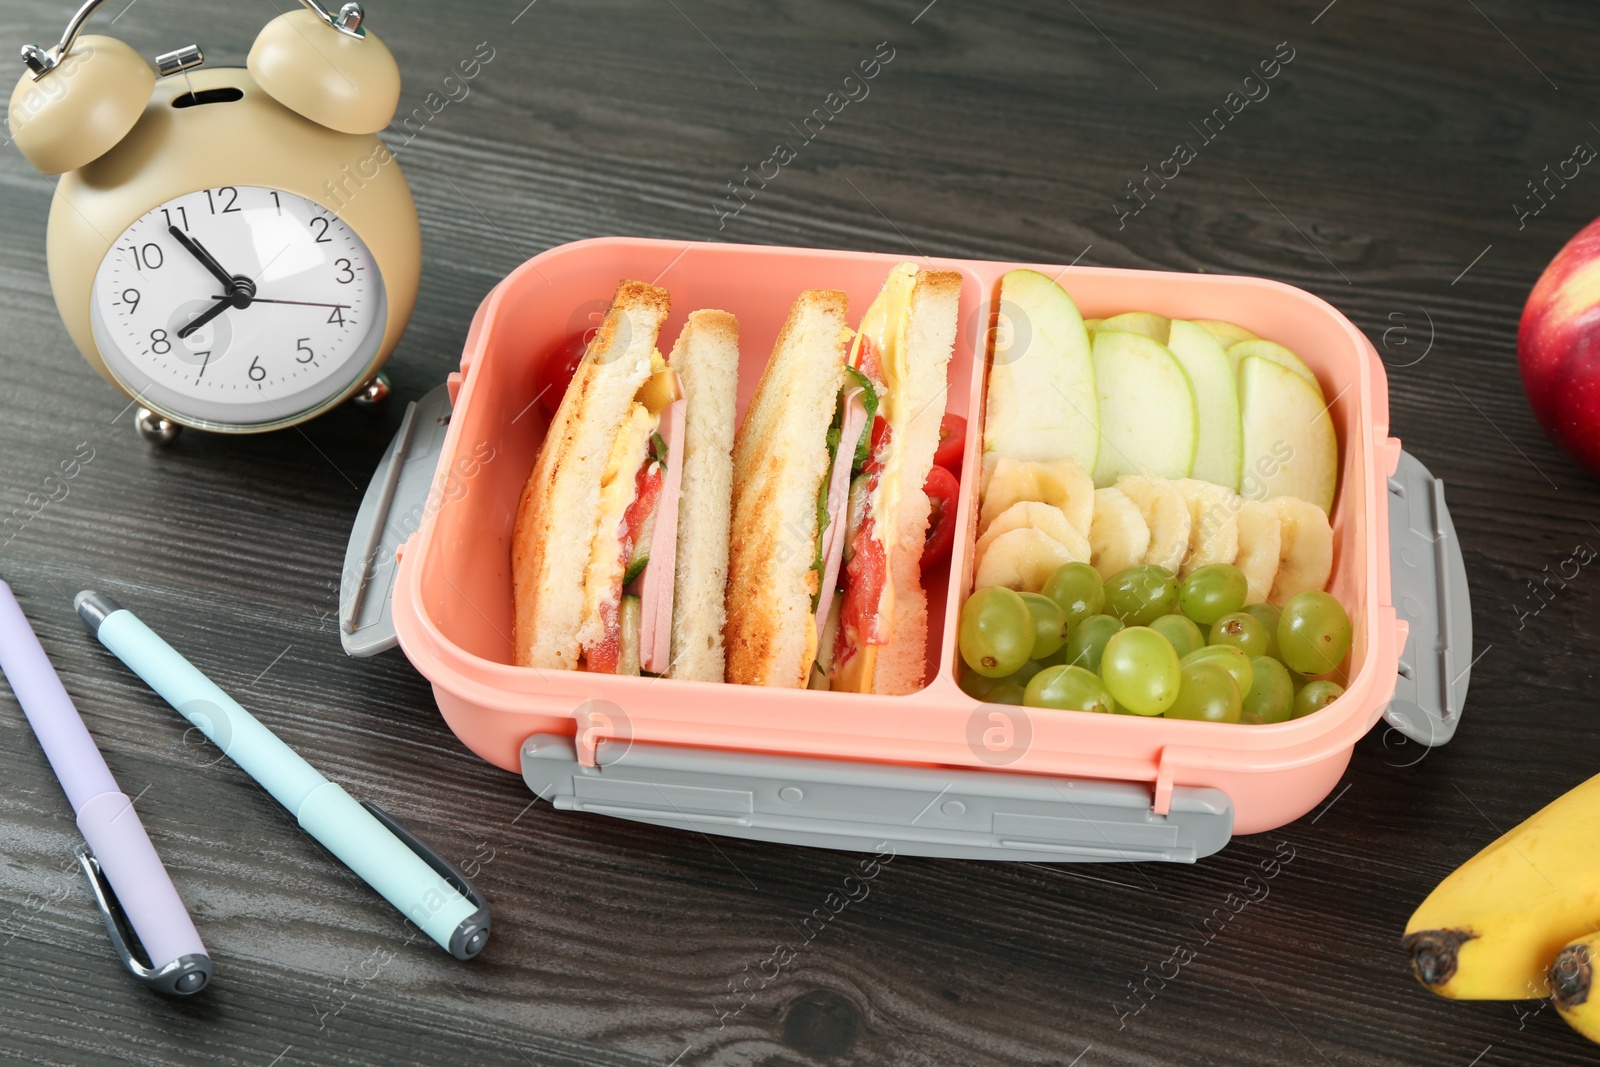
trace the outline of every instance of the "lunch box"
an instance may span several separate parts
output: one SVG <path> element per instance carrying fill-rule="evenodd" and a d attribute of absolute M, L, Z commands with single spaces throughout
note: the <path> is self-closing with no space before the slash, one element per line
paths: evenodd
<path fill-rule="evenodd" d="M 920 266 L 958 271 L 963 278 L 958 335 L 949 371 L 948 411 L 969 420 L 952 558 L 926 576 L 930 614 L 927 685 L 915 694 L 891 697 L 604 675 L 514 666 L 511 539 L 518 502 L 548 422 L 539 394 L 541 361 L 599 325 L 620 278 L 647 280 L 670 291 L 672 310 L 658 345 L 667 352 L 690 311 L 716 307 L 736 314 L 740 327 L 742 416 L 792 302 L 805 288 L 843 289 L 857 320 L 901 256 L 838 251 L 605 237 L 558 246 L 529 260 L 494 287 L 476 312 L 457 373 L 409 409 L 358 510 L 341 583 L 341 638 L 351 655 L 369 655 L 398 644 L 431 685 L 445 722 L 475 754 L 512 773 L 553 806 L 738 837 L 825 847 L 961 858 L 1043 861 L 1192 860 L 1219 850 L 1232 836 L 1277 828 L 1314 809 L 1336 786 L 1357 741 L 1383 717 L 1395 741 L 1430 747 L 1448 741 L 1459 721 L 1470 675 L 1472 638 L 1464 565 L 1439 482 L 1390 435 L 1386 372 L 1375 350 L 1355 326 L 1324 300 L 1282 283 L 1258 278 L 968 260 L 919 259 Z M 978 703 L 958 689 L 957 612 L 972 583 L 985 376 L 996 329 L 1027 330 L 997 303 L 1002 275 L 1024 266 L 1058 279 L 1087 318 L 1131 310 L 1232 321 L 1296 351 L 1315 372 L 1329 400 L 1341 458 L 1331 590 L 1350 612 L 1354 633 L 1346 692 L 1322 711 L 1277 725 L 1220 724 Z"/>

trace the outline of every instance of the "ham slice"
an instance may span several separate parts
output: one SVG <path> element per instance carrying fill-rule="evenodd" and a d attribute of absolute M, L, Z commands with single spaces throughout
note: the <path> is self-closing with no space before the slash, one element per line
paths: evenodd
<path fill-rule="evenodd" d="M 656 674 L 666 674 L 670 663 L 671 627 L 674 595 L 679 501 L 683 470 L 683 448 L 685 441 L 686 399 L 681 398 L 669 404 L 662 413 L 657 431 L 666 447 L 666 461 L 647 563 L 641 577 L 641 624 L 640 643 L 641 669 Z"/>
<path fill-rule="evenodd" d="M 815 620 L 816 631 L 819 636 L 823 633 L 842 561 L 846 534 L 845 526 L 852 466 L 858 443 L 867 425 L 867 413 L 862 399 L 863 389 L 856 385 L 846 392 L 841 436 L 830 477 L 827 501 L 827 510 L 830 520 L 823 534 L 823 569 Z"/>

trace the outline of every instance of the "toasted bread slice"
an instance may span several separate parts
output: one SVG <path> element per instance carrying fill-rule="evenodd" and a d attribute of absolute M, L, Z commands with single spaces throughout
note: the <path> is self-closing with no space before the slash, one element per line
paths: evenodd
<path fill-rule="evenodd" d="M 930 501 L 922 488 L 932 467 L 947 399 L 948 371 L 957 329 L 962 276 L 954 271 L 920 271 L 917 276 L 905 328 L 907 378 L 901 385 L 904 394 L 894 406 L 900 418 L 890 426 L 890 446 L 899 450 L 895 515 L 883 526 L 895 540 L 888 577 L 893 589 L 893 615 L 890 642 L 878 650 L 873 680 L 873 692 L 894 696 L 917 691 L 924 683 L 928 626 L 927 598 L 921 582 L 921 557 L 930 515 Z"/>
<path fill-rule="evenodd" d="M 817 641 L 811 601 L 818 580 L 813 569 L 817 535 L 816 505 L 819 488 L 828 472 L 827 433 L 833 418 L 852 331 L 846 326 L 847 298 L 842 291 L 814 290 L 801 293 L 778 337 L 734 444 L 732 506 L 725 628 L 726 680 L 743 684 L 798 687 L 806 685 Z"/>
<path fill-rule="evenodd" d="M 601 479 L 614 442 L 637 392 L 651 373 L 651 356 L 669 308 L 668 291 L 642 282 L 623 280 L 605 317 L 590 343 L 557 410 L 522 495 L 513 532 L 512 555 L 515 615 L 513 641 L 518 665 L 576 670 L 580 657 L 579 630 L 583 620 L 585 594 L 582 580 L 597 530 Z"/>
<path fill-rule="evenodd" d="M 733 446 L 739 357 L 737 318 L 726 311 L 704 310 L 691 313 L 668 358 L 680 381 L 686 398 L 686 427 L 678 525 L 669 677 L 712 682 L 723 682 L 725 670 L 723 635 L 728 568 Z"/>

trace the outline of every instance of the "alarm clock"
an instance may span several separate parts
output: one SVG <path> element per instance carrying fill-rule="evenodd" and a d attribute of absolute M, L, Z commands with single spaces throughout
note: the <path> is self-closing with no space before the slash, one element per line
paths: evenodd
<path fill-rule="evenodd" d="M 62 321 L 89 365 L 138 406 L 137 428 L 148 439 L 167 443 L 185 426 L 225 433 L 261 432 L 299 423 L 351 398 L 380 401 L 389 389 L 379 369 L 395 348 L 413 309 L 420 277 L 421 241 L 414 199 L 396 160 L 376 134 L 390 123 L 398 102 L 401 78 L 391 51 L 364 26 L 362 6 L 349 2 L 335 14 L 313 0 L 269 22 L 254 41 L 245 68 L 206 66 L 195 44 L 157 57 L 155 69 L 121 40 L 79 33 L 101 0 L 88 0 L 54 48 L 23 47 L 26 70 L 10 99 L 14 143 L 34 167 L 59 176 L 47 226 L 49 277 Z"/>

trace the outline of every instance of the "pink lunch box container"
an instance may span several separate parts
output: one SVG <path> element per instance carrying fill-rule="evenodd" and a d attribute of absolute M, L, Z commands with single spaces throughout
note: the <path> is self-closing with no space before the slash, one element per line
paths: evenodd
<path fill-rule="evenodd" d="M 947 259 L 919 260 L 919 266 L 956 270 L 965 278 L 946 409 L 969 420 L 954 549 L 948 566 L 926 576 L 931 610 L 926 687 L 900 698 L 529 669 L 513 665 L 510 539 L 519 497 L 548 422 L 538 398 L 540 361 L 598 323 L 620 278 L 649 280 L 670 290 L 673 310 L 659 342 L 666 352 L 689 312 L 713 306 L 736 314 L 741 333 L 741 417 L 792 301 L 805 288 L 843 289 L 857 318 L 901 257 L 853 252 L 612 238 L 560 245 L 522 264 L 484 299 L 471 326 L 458 373 L 411 408 L 369 488 L 352 534 L 340 596 L 344 647 L 359 656 L 398 644 L 430 683 L 447 724 L 468 747 L 559 807 L 767 841 L 950 857 L 1055 861 L 1192 860 L 1218 850 L 1232 834 L 1268 831 L 1306 814 L 1332 791 L 1362 736 L 1384 716 L 1397 739 L 1423 746 L 1446 742 L 1458 723 L 1468 681 L 1471 635 L 1464 567 L 1439 483 L 1390 436 L 1386 376 L 1377 352 L 1349 320 L 1320 298 L 1285 284 L 1256 278 Z M 980 704 L 957 688 L 956 618 L 972 579 L 985 373 L 1001 276 L 1023 266 L 1057 277 L 1087 318 L 1140 308 L 1173 317 L 1228 319 L 1296 351 L 1314 371 L 1331 403 L 1343 470 L 1333 516 L 1335 559 L 1330 589 L 1348 609 L 1355 629 L 1346 693 L 1320 713 L 1272 726 L 1231 725 Z"/>

